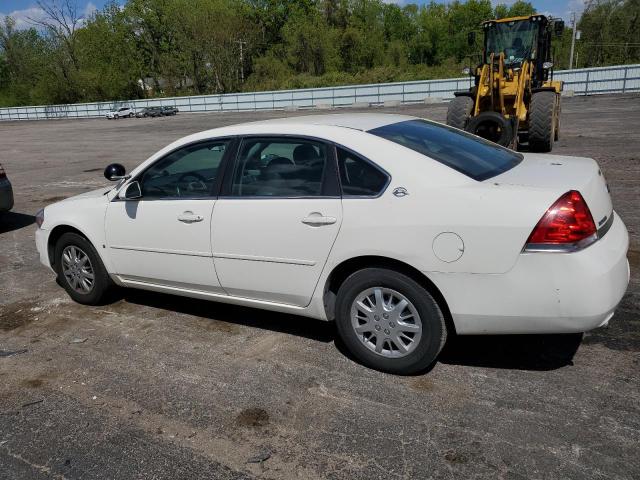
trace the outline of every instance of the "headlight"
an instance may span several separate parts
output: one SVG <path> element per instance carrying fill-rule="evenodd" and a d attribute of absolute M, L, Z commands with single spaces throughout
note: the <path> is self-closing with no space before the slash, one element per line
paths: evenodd
<path fill-rule="evenodd" d="M 45 217 L 44 214 L 44 208 L 38 211 L 35 216 L 35 223 L 37 224 L 38 228 L 42 228 L 41 227 L 44 222 Z"/>

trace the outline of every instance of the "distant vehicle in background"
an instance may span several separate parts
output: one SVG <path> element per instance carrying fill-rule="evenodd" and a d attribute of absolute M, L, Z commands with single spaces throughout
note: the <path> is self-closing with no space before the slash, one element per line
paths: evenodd
<path fill-rule="evenodd" d="M 179 111 L 177 107 L 173 106 L 163 106 L 162 109 L 162 114 L 165 116 L 176 115 L 178 112 Z"/>
<path fill-rule="evenodd" d="M 139 118 L 154 117 L 158 117 L 163 115 L 163 108 L 161 107 L 146 107 L 137 112 L 135 117 Z"/>
<path fill-rule="evenodd" d="M 107 119 L 130 118 L 132 118 L 134 115 L 133 109 L 129 106 L 124 106 L 112 111 L 108 112 L 106 116 Z"/>
<path fill-rule="evenodd" d="M 12 207 L 13 209 L 14 202 L 12 186 L 10 182 L 7 177 L 6 173 L 1 163 L 0 166 L 0 212 L 10 211 Z"/>

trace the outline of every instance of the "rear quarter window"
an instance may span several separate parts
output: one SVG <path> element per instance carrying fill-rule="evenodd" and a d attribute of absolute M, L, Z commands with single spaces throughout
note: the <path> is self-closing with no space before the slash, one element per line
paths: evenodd
<path fill-rule="evenodd" d="M 388 176 L 372 164 L 355 154 L 337 146 L 337 154 L 339 174 L 342 191 L 343 196 L 357 196 L 374 197 L 380 195 L 387 185 L 389 180 Z"/>
<path fill-rule="evenodd" d="M 426 120 L 416 119 L 391 124 L 369 130 L 368 133 L 384 138 L 420 153 L 464 174 L 478 181 L 482 181 L 500 174 L 518 165 L 522 161 L 523 156 L 515 152 L 483 139 L 457 129 Z"/>

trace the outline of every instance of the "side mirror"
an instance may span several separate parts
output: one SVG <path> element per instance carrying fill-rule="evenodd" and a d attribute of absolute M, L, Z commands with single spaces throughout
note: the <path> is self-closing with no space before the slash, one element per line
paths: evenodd
<path fill-rule="evenodd" d="M 560 20 L 556 20 L 554 23 L 554 32 L 555 36 L 560 37 L 562 36 L 564 29 L 565 26 L 564 21 Z"/>
<path fill-rule="evenodd" d="M 105 178 L 111 181 L 116 181 L 120 180 L 125 177 L 126 171 L 123 165 L 116 163 L 114 163 L 109 165 L 105 168 L 104 173 Z"/>
<path fill-rule="evenodd" d="M 138 181 L 133 181 L 129 184 L 128 184 L 124 192 L 120 192 L 118 196 L 119 198 L 127 200 L 135 200 L 141 198 L 142 194 L 140 185 Z"/>
<path fill-rule="evenodd" d="M 467 37 L 467 41 L 469 46 L 473 46 L 475 45 L 476 37 L 476 32 L 474 31 L 469 31 Z"/>

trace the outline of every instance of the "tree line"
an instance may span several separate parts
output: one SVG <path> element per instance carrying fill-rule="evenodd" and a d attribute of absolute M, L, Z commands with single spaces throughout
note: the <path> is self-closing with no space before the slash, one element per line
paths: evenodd
<path fill-rule="evenodd" d="M 478 62 L 481 45 L 468 46 L 467 34 L 485 20 L 536 13 L 531 3 L 519 0 L 509 6 L 501 4 L 493 6 L 491 0 L 473 0 L 401 6 L 376 0 L 129 0 L 122 6 L 112 2 L 86 19 L 81 17 L 75 0 L 41 0 L 38 4 L 45 14 L 31 21 L 31 29 L 17 29 L 14 19 L 7 17 L 0 24 L 0 106 L 69 103 L 88 101 L 119 100 L 159 96 L 187 95 L 439 78 L 459 76 L 462 67 Z M 577 48 L 578 66 L 586 66 L 634 62 L 640 58 L 639 0 L 590 0 L 578 26 L 583 32 Z M 568 66 L 571 33 L 568 29 L 556 43 L 556 68 Z"/>

